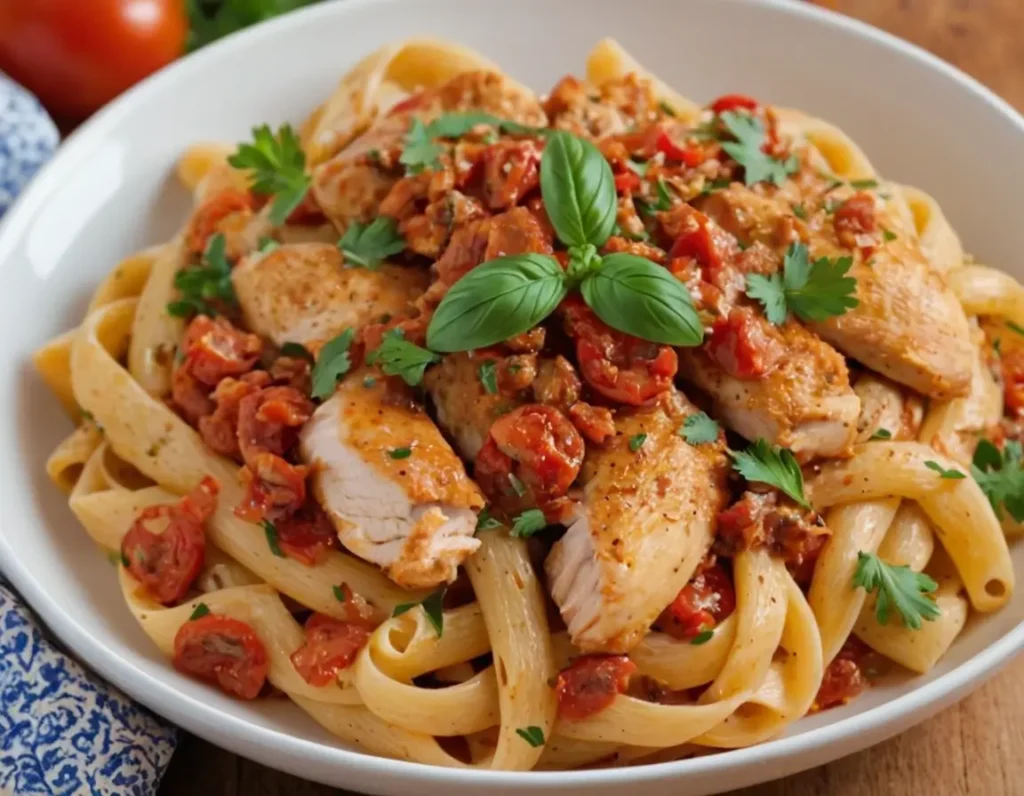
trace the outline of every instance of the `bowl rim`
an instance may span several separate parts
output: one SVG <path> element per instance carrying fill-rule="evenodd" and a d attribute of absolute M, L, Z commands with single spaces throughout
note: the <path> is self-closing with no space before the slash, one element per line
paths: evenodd
<path fill-rule="evenodd" d="M 899 732 L 913 716 L 934 706 L 937 710 L 971 686 L 980 684 L 1024 649 L 1024 618 L 994 643 L 945 674 L 882 705 L 825 725 L 813 732 L 771 740 L 761 744 L 687 759 L 622 768 L 555 771 L 498 771 L 476 768 L 448 768 L 382 757 L 338 746 L 334 747 L 218 712 L 214 707 L 175 689 L 170 683 L 109 652 L 50 597 L 44 583 L 21 562 L 4 534 L 0 534 L 0 551 L 5 575 L 57 636 L 99 674 L 148 707 L 200 737 L 217 737 L 216 743 L 249 758 L 266 751 L 268 758 L 320 759 L 406 784 L 440 784 L 455 777 L 466 785 L 555 787 L 622 784 L 680 779 L 688 775 L 712 776 L 755 764 L 766 767 L 891 724 Z M 4 262 L 42 205 L 52 194 L 63 173 L 78 168 L 95 144 L 132 112 L 136 99 L 176 82 L 196 79 L 209 61 L 245 47 L 252 41 L 287 35 L 313 18 L 347 14 L 367 6 L 390 4 L 401 0 L 348 0 L 312 6 L 236 33 L 166 67 L 124 93 L 82 125 L 63 144 L 0 221 L 0 262 Z M 1024 119 L 1012 106 L 974 78 L 922 48 L 868 24 L 810 4 L 783 0 L 716 0 L 737 6 L 770 8 L 780 14 L 802 17 L 891 49 L 944 76 L 978 98 L 1013 125 L 1024 138 Z"/>

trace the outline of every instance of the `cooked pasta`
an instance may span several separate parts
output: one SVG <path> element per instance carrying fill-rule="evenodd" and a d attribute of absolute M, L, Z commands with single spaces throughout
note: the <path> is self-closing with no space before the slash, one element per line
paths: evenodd
<path fill-rule="evenodd" d="M 643 764 L 765 742 L 808 713 L 848 703 L 886 666 L 926 673 L 941 659 L 974 613 L 1000 610 L 1016 587 L 1007 539 L 1024 528 L 1024 290 L 1008 275 L 971 261 L 936 201 L 919 189 L 883 181 L 859 147 L 831 123 L 734 94 L 702 106 L 671 89 L 610 38 L 595 45 L 583 79 L 565 77 L 543 98 L 506 76 L 481 54 L 424 38 L 387 46 L 361 60 L 299 128 L 258 126 L 247 144 L 200 143 L 181 156 L 176 175 L 195 203 L 176 238 L 124 259 L 99 286 L 80 324 L 36 352 L 35 367 L 77 426 L 49 457 L 46 471 L 94 542 L 113 559 L 128 611 L 177 670 L 242 699 L 260 699 L 272 685 L 343 742 L 382 756 L 436 765 L 518 770 Z"/>

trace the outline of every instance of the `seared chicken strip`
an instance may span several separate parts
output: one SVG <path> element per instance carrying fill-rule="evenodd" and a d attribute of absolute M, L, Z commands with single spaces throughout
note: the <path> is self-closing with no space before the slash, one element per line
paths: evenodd
<path fill-rule="evenodd" d="M 483 111 L 502 119 L 530 126 L 546 126 L 546 115 L 532 94 L 500 74 L 491 72 L 469 72 L 458 76 L 436 89 L 429 89 L 398 105 L 387 115 L 379 119 L 361 136 L 332 158 L 314 169 L 312 190 L 318 204 L 330 220 L 342 231 L 353 221 L 367 222 L 376 216 L 381 202 L 402 175 L 403 168 L 397 159 L 414 117 L 426 125 L 448 112 Z"/>
<path fill-rule="evenodd" d="M 855 256 L 850 276 L 856 277 L 858 306 L 826 321 L 808 324 L 809 328 L 847 355 L 890 378 L 932 398 L 943 399 L 965 394 L 970 383 L 972 360 L 969 327 L 960 303 L 923 255 L 915 233 L 895 207 L 873 192 L 856 192 L 842 185 L 826 191 L 826 184 L 815 187 L 807 180 L 793 182 L 772 197 L 737 183 L 702 200 L 697 206 L 708 216 L 746 243 L 761 242 L 782 255 L 791 242 L 801 239 L 807 243 L 811 258 Z M 805 222 L 793 216 L 793 203 L 817 201 L 823 198 L 825 212 L 811 212 Z"/>
<path fill-rule="evenodd" d="M 691 446 L 678 432 L 681 423 L 696 410 L 679 392 L 665 394 L 657 404 L 621 411 L 616 418 L 616 435 L 603 446 L 589 446 L 579 479 L 585 484 L 579 516 L 553 548 L 545 563 L 551 593 L 566 623 L 574 645 L 585 652 L 625 653 L 640 642 L 653 622 L 687 582 L 712 542 L 714 519 L 726 503 L 725 483 L 728 467 L 723 445 L 719 442 Z M 646 434 L 635 453 L 636 440 Z"/>
<path fill-rule="evenodd" d="M 363 381 L 372 371 L 366 370 L 349 375 L 331 398 L 320 406 L 300 434 L 300 449 L 303 458 L 313 469 L 313 493 L 336 527 L 341 543 L 352 553 L 383 568 L 392 581 L 406 587 L 431 587 L 454 580 L 459 565 L 480 546 L 474 535 L 478 512 L 485 503 L 482 493 L 469 478 L 462 463 L 422 408 L 414 402 L 403 386 L 385 378 Z"/>
<path fill-rule="evenodd" d="M 243 260 L 232 272 L 232 280 L 248 328 L 280 345 L 286 342 L 298 342 L 314 350 L 349 327 L 356 329 L 387 314 L 401 314 L 425 291 L 428 279 L 427 272 L 383 264 L 378 270 L 343 267 L 341 254 L 333 244 L 306 243 L 281 246 L 264 255 L 254 254 Z"/>

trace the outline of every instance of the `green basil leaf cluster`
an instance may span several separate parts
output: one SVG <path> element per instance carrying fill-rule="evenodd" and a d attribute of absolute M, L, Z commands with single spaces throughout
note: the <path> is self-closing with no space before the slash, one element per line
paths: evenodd
<path fill-rule="evenodd" d="M 455 284 L 437 307 L 427 332 L 427 347 L 438 352 L 464 351 L 494 345 L 533 328 L 551 314 L 572 288 L 580 288 L 584 300 L 605 324 L 617 330 L 655 343 L 679 346 L 697 346 L 703 339 L 702 325 L 685 286 L 662 267 L 642 257 L 620 253 L 601 257 L 596 253 L 614 231 L 617 213 L 617 197 L 610 165 L 592 143 L 563 131 L 554 131 L 548 136 L 540 167 L 540 184 L 545 210 L 560 240 L 569 248 L 568 272 L 551 256 L 532 253 L 507 256 L 477 266 Z"/>

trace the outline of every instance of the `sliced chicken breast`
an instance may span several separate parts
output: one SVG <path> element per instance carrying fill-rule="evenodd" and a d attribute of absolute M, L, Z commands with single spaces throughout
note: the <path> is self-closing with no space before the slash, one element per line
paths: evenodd
<path fill-rule="evenodd" d="M 349 327 L 356 329 L 387 314 L 397 315 L 405 312 L 413 301 L 427 288 L 428 273 L 416 269 L 385 265 L 376 270 L 343 267 L 341 254 L 333 244 L 303 243 L 281 246 L 264 255 L 254 254 L 243 260 L 233 271 L 232 278 L 247 328 L 281 345 L 287 342 L 298 342 L 314 350 Z"/>
<path fill-rule="evenodd" d="M 691 445 L 677 432 L 684 419 L 697 410 L 679 392 L 666 395 L 659 404 L 621 412 L 616 418 L 617 435 L 603 446 L 589 446 L 580 478 L 584 486 L 580 515 L 555 545 L 544 564 L 551 593 L 565 621 L 574 645 L 585 652 L 625 653 L 640 642 L 656 618 L 686 584 L 712 542 L 714 520 L 726 501 L 725 483 L 728 467 L 723 445 L 719 442 Z M 647 435 L 634 453 L 630 446 L 640 435 Z"/>
<path fill-rule="evenodd" d="M 382 377 L 363 381 L 373 372 L 367 369 L 349 375 L 330 399 L 320 406 L 300 434 L 301 457 L 313 468 L 313 492 L 335 526 L 341 543 L 354 554 L 381 567 L 394 582 L 404 587 L 427 588 L 455 580 L 458 566 L 480 546 L 474 535 L 478 512 L 486 500 L 467 474 L 463 465 L 424 410 L 412 400 L 404 386 Z"/>
<path fill-rule="evenodd" d="M 795 322 L 789 322 L 771 331 L 778 358 L 770 371 L 762 377 L 751 379 L 736 378 L 711 358 L 704 348 L 679 349 L 680 374 L 711 396 L 716 411 L 730 428 L 750 440 L 761 438 L 791 449 L 801 461 L 840 455 L 848 451 L 856 435 L 860 402 L 850 385 L 848 371 L 843 357 L 827 344 Z"/>
<path fill-rule="evenodd" d="M 699 209 L 746 244 L 760 241 L 782 255 L 793 240 L 803 239 L 808 244 L 811 258 L 855 256 L 850 275 L 857 279 L 858 306 L 837 317 L 807 326 L 842 352 L 884 375 L 932 398 L 944 399 L 965 394 L 970 384 L 972 357 L 968 324 L 960 303 L 922 253 L 916 233 L 894 203 L 886 201 L 878 193 L 856 192 L 846 184 L 826 190 L 827 186 L 805 179 L 788 184 L 785 190 L 769 195 L 736 183 L 701 200 Z M 842 208 L 855 195 L 862 212 L 853 214 Z M 804 199 L 806 221 L 797 220 L 792 209 Z M 858 216 L 865 219 L 858 234 Z M 821 204 L 824 212 L 814 211 Z"/>

